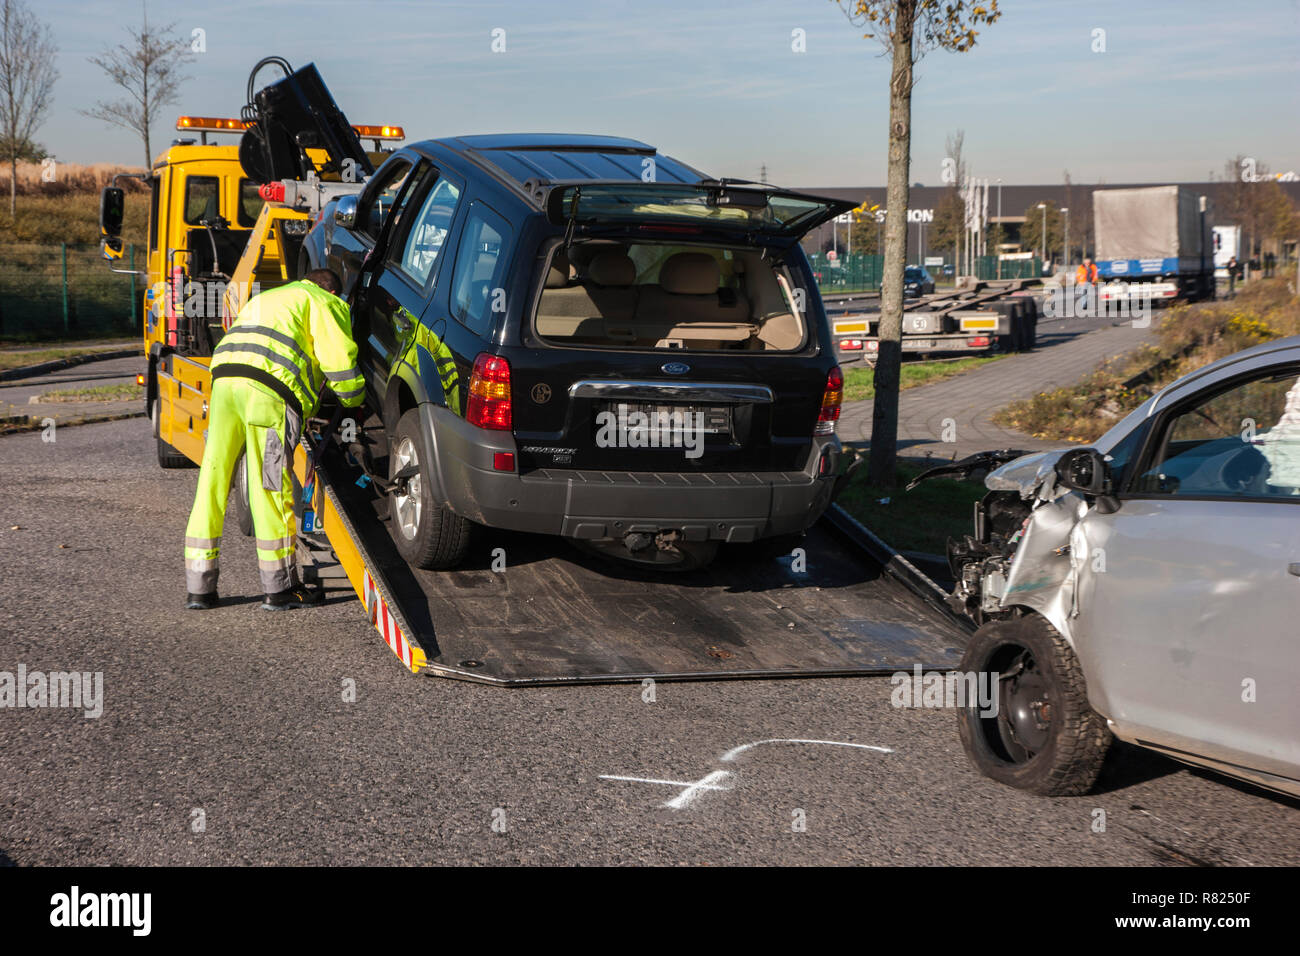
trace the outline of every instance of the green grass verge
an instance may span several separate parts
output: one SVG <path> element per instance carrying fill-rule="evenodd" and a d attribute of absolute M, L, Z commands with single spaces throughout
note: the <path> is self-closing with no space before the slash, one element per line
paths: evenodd
<path fill-rule="evenodd" d="M 133 400 L 144 398 L 144 388 L 134 383 L 127 383 L 72 389 L 56 390 L 44 393 L 40 397 L 40 402 L 76 402 Z"/>
<path fill-rule="evenodd" d="M 1163 386 L 1218 359 L 1264 342 L 1300 334 L 1300 300 L 1285 277 L 1253 281 L 1234 300 L 1175 306 L 1162 311 L 1155 320 L 1153 341 L 1137 349 L 1104 363 L 1072 385 L 1038 393 L 999 409 L 992 417 L 993 422 L 1043 439 L 1083 444 L 1092 442 Z"/>
<path fill-rule="evenodd" d="M 46 349 L 29 349 L 17 351 L 0 351 L 0 370 L 26 367 L 69 358 L 92 354 L 103 349 L 79 347 L 62 347 Z"/>
<path fill-rule="evenodd" d="M 15 244 L 47 244 L 55 246 L 65 242 L 74 245 L 98 246 L 100 235 L 98 220 L 100 195 L 98 190 L 84 190 L 59 196 L 36 195 L 19 196 L 17 200 L 17 216 L 9 217 L 7 206 L 0 215 L 0 247 Z M 141 268 L 145 248 L 149 199 L 147 192 L 133 189 L 126 195 L 123 243 L 137 245 L 137 267 Z"/>
<path fill-rule="evenodd" d="M 948 361 L 926 362 L 903 362 L 900 373 L 900 389 L 906 389 L 947 379 L 993 361 L 1007 357 L 1004 355 L 974 356 Z M 874 398 L 873 369 L 862 365 L 849 367 L 845 374 L 845 388 L 844 401 L 849 402 Z"/>
<path fill-rule="evenodd" d="M 896 550 L 944 554 L 948 537 L 958 538 L 973 530 L 973 504 L 987 492 L 982 482 L 936 478 L 926 482 L 910 492 L 903 490 L 908 482 L 923 470 L 942 463 L 936 459 L 931 465 L 903 461 L 897 466 L 898 487 L 885 489 L 867 483 L 865 464 L 837 498 L 837 503 Z"/>

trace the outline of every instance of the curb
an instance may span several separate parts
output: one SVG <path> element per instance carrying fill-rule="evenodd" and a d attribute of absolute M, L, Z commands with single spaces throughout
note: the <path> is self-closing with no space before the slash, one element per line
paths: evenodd
<path fill-rule="evenodd" d="M 0 371 L 0 382 L 29 378 L 93 362 L 130 357 L 141 353 L 137 348 L 122 349 L 101 351 L 33 365 Z"/>
<path fill-rule="evenodd" d="M 43 428 L 40 417 L 20 415 L 5 417 L 0 417 L 0 436 L 40 430 Z M 146 417 L 144 411 L 128 412 L 87 416 L 66 421 L 55 421 L 56 427 L 61 428 Z"/>

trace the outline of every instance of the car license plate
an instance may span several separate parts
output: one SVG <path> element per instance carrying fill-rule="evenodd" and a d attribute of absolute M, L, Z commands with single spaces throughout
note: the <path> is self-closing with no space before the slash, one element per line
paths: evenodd
<path fill-rule="evenodd" d="M 705 435 L 730 437 L 732 433 L 732 416 L 730 406 L 711 406 L 678 404 L 674 405 L 630 402 L 611 402 L 605 408 L 614 413 L 621 427 L 631 428 L 645 426 L 662 430 L 682 427 L 699 428 Z M 635 417 L 641 415 L 646 418 Z"/>

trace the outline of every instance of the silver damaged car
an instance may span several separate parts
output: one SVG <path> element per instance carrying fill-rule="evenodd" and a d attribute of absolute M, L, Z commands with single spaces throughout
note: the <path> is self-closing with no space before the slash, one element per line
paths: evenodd
<path fill-rule="evenodd" d="M 1006 784 L 1046 795 L 1080 794 L 1092 788 L 1113 737 L 1288 794 L 1300 795 L 1300 336 L 1252 347 L 1191 373 L 1154 395 L 1089 447 L 1019 457 L 988 473 L 972 536 L 949 545 L 949 560 L 957 583 L 950 601 L 981 624 L 965 651 L 961 671 L 997 674 L 998 707 L 961 707 L 958 726 L 966 752 L 983 773 Z"/>

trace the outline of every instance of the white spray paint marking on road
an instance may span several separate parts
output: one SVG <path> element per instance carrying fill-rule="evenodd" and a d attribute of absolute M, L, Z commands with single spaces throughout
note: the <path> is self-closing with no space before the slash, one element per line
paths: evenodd
<path fill-rule="evenodd" d="M 617 775 L 599 775 L 599 779 L 682 787 L 682 793 L 662 805 L 667 808 L 678 810 L 688 808 L 703 791 L 729 791 L 733 789 L 731 785 L 723 786 L 719 784 L 733 776 L 727 771 L 714 771 L 694 783 L 680 781 Z M 773 738 L 743 744 L 724 753 L 720 759 L 724 762 L 733 762 L 742 754 L 758 746 L 769 744 L 803 744 L 833 746 L 867 750 L 883 753 L 895 753 L 891 748 L 846 742 L 814 739 L 792 738 Z"/>
<path fill-rule="evenodd" d="M 883 753 L 895 753 L 891 748 L 836 741 L 809 739 L 787 738 L 775 738 L 748 743 L 737 747 L 725 753 L 720 759 L 724 762 L 734 761 L 739 755 L 751 749 L 762 745 L 779 743 L 794 744 L 809 744 L 835 746 L 870 750 Z"/>
<path fill-rule="evenodd" d="M 732 775 L 726 771 L 715 771 L 698 781 L 694 782 L 677 781 L 614 775 L 600 775 L 600 779 L 684 787 L 683 792 L 676 797 L 666 802 L 662 806 L 676 810 L 687 808 L 703 791 L 729 791 L 732 787 L 718 785 Z"/>

